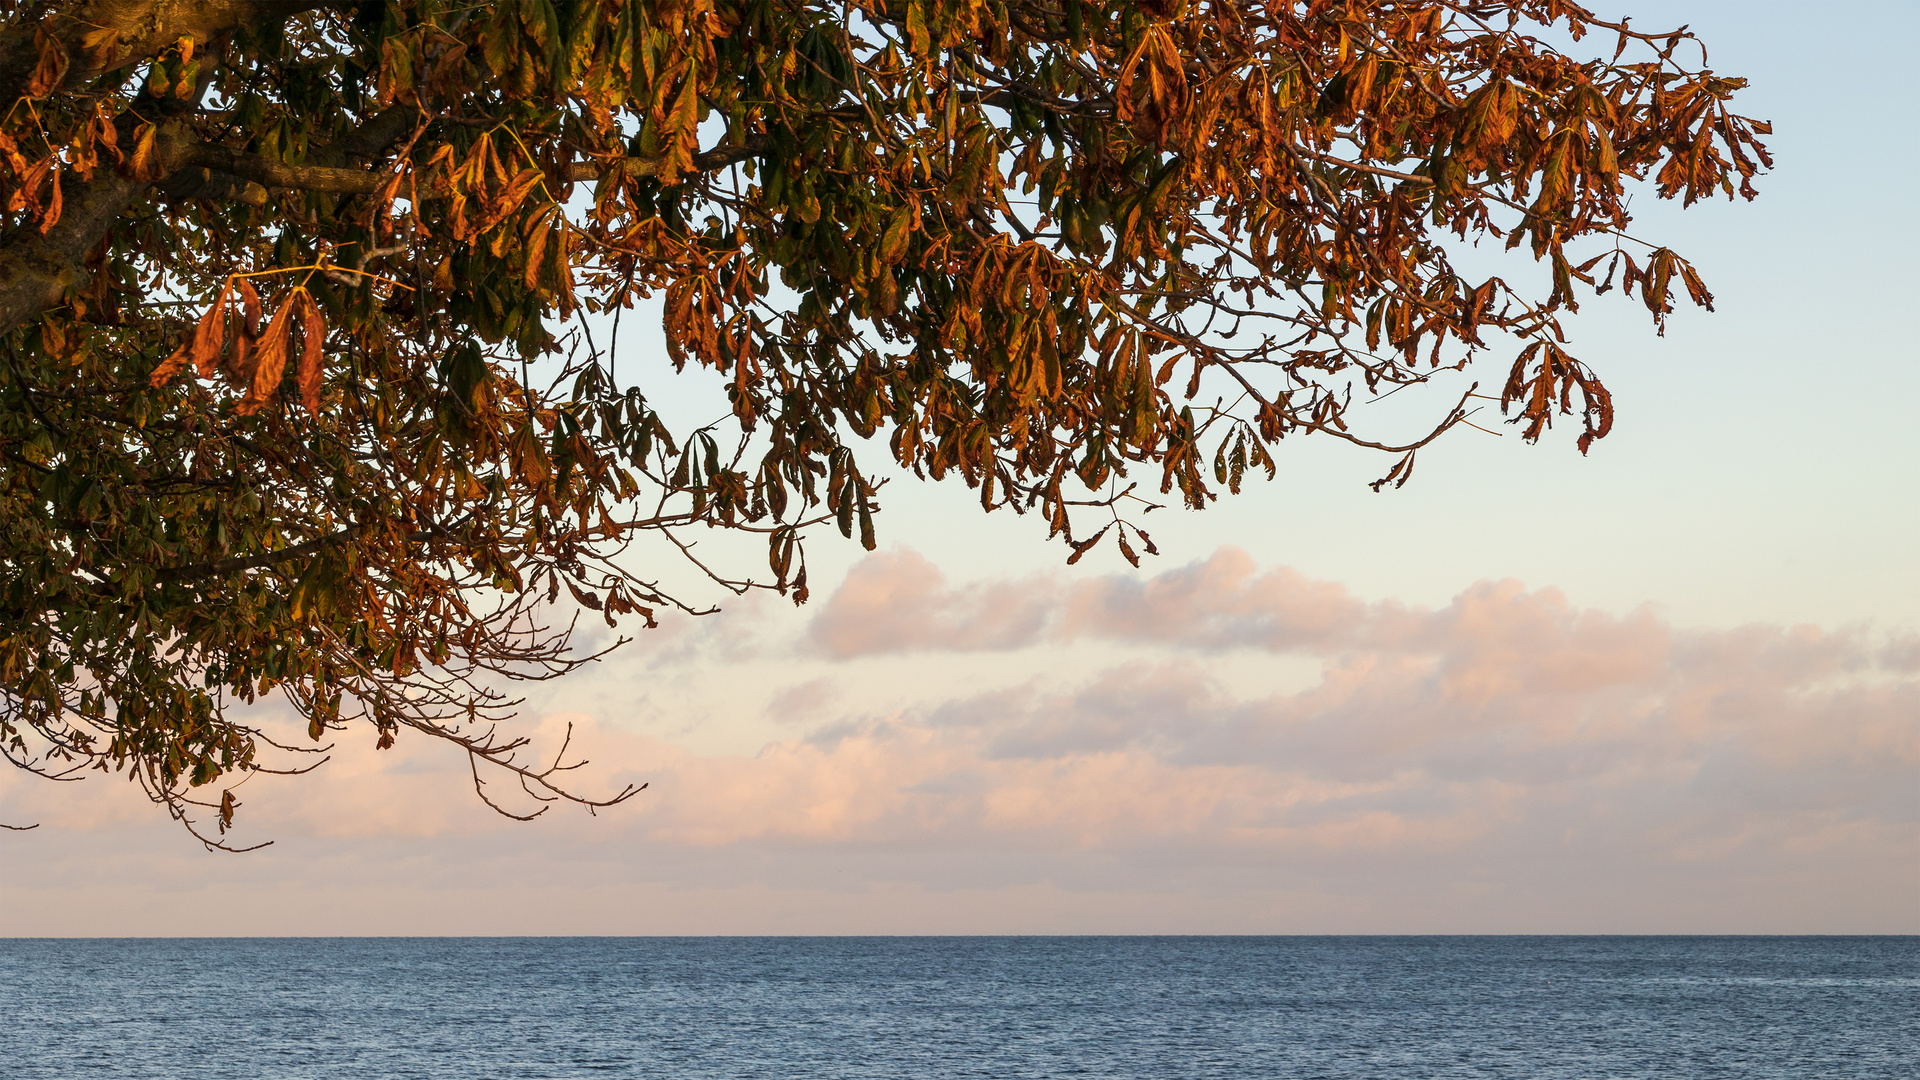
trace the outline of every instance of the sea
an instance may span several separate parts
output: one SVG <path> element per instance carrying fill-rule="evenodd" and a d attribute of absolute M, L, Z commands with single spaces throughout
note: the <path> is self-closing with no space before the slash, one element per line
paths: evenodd
<path fill-rule="evenodd" d="M 1887 1078 L 1920 1078 L 1920 938 L 1908 937 L 997 937 L 0 940 L 0 1076 L 8 1080 L 108 1076 L 164 1080 L 641 1077 L 657 1080 L 708 1078 L 1343 1078 Z"/>

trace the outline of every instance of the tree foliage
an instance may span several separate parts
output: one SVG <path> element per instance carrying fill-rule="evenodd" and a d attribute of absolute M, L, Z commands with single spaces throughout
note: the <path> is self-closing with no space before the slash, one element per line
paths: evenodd
<path fill-rule="evenodd" d="M 0 3 L 0 231 L 0 742 L 15 763 L 56 775 L 122 769 L 214 845 L 233 819 L 232 779 L 289 763 L 243 705 L 276 694 L 298 711 L 315 743 L 361 720 L 385 747 L 404 729 L 451 741 L 473 757 L 476 788 L 503 769 L 538 798 L 589 801 L 493 726 L 516 706 L 501 687 L 579 666 L 568 610 L 643 621 L 677 605 L 630 546 L 649 537 L 686 552 L 695 525 L 759 534 L 769 549 L 765 574 L 697 563 L 726 586 L 806 595 L 803 531 L 827 522 L 871 547 L 877 487 L 852 450 L 872 438 L 915 477 L 961 477 L 986 507 L 1034 513 L 1079 556 L 1107 534 L 1130 561 L 1153 544 L 1123 511 L 1159 494 L 1196 509 L 1274 463 L 1277 443 L 1311 433 L 1394 454 L 1384 483 L 1404 483 L 1417 449 L 1466 420 L 1471 397 L 1433 399 L 1430 428 L 1398 443 L 1350 427 L 1350 406 L 1495 356 L 1498 406 L 1532 440 L 1570 416 L 1583 450 L 1612 423 L 1609 393 L 1561 330 L 1580 298 L 1618 287 L 1663 321 L 1680 295 L 1710 306 L 1706 285 L 1679 254 L 1629 236 L 1628 194 L 1643 188 L 1689 203 L 1720 191 L 1750 197 L 1767 127 L 1729 111 L 1740 80 L 1712 74 L 1687 33 L 1645 33 L 1562 0 L 993 0 L 400 0 L 390 3 L 44 0 Z M 616 317 L 645 301 L 673 362 L 724 376 L 711 424 L 679 430 L 654 407 L 667 372 L 614 368 Z M 1448 253 L 1484 240 L 1520 250 L 1507 277 L 1463 278 Z"/>

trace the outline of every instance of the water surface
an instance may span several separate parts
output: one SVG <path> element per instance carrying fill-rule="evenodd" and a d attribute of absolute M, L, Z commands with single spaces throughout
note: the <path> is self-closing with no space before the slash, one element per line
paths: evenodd
<path fill-rule="evenodd" d="M 361 1080 L 583 1077 L 744 1078 L 1207 1077 L 1392 1078 L 1920 1078 L 1920 938 L 1243 937 L 963 938 L 0 940 L 0 1077 L 124 1076 L 162 1080 Z"/>

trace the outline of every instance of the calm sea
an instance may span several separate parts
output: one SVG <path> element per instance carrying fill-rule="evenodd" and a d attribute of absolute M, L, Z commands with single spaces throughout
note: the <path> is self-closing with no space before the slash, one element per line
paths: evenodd
<path fill-rule="evenodd" d="M 567 1077 L 730 1078 L 1192 1077 L 1895 1078 L 1920 1078 L 1920 938 L 1357 937 L 1353 938 L 969 938 L 0 940 L 0 1074 L 9 1080 L 104 1075 L 173 1080 L 320 1078 L 363 1080 Z"/>

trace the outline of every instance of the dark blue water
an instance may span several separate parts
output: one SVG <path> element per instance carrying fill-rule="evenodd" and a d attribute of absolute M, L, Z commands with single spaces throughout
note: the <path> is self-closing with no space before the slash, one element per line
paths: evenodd
<path fill-rule="evenodd" d="M 1920 938 L 1608 938 L 1157 938 L 0 940 L 0 1075 L 12 1080 L 95 1075 L 204 1080 L 586 1077 L 711 1078 L 1209 1077 L 1920 1078 Z"/>

